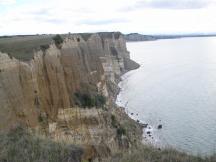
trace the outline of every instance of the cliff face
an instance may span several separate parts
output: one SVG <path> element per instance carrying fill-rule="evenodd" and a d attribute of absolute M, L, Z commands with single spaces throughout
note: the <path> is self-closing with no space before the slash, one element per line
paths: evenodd
<path fill-rule="evenodd" d="M 132 34 L 128 34 L 124 35 L 125 39 L 129 42 L 138 41 L 151 41 L 159 39 L 156 37 L 158 36 L 144 35 L 136 33 L 130 33 Z"/>
<path fill-rule="evenodd" d="M 32 60 L 25 62 L 10 57 L 4 53 L 0 53 L 0 130 L 5 130 L 15 126 L 18 122 L 34 130 L 39 134 L 45 135 L 57 141 L 66 141 L 74 144 L 83 145 L 88 150 L 86 156 L 94 156 L 102 151 L 104 156 L 118 150 L 120 146 L 129 147 L 130 143 L 128 137 L 137 138 L 134 136 L 123 137 L 121 134 L 120 141 L 117 135 L 116 128 L 111 125 L 113 119 L 111 119 L 112 114 L 115 114 L 117 119 L 121 123 L 119 116 L 125 116 L 124 112 L 119 109 L 114 109 L 113 100 L 117 91 L 117 85 L 120 75 L 127 71 L 138 67 L 138 65 L 130 60 L 129 53 L 126 48 L 126 44 L 122 35 L 118 33 L 100 33 L 89 35 L 87 39 L 79 34 L 67 35 L 60 49 L 55 46 L 55 44 L 50 44 L 48 49 L 35 52 Z M 77 104 L 77 99 L 75 94 L 92 94 L 90 95 L 100 94 L 107 97 L 107 101 L 104 109 L 93 108 L 89 109 L 83 108 Z"/>

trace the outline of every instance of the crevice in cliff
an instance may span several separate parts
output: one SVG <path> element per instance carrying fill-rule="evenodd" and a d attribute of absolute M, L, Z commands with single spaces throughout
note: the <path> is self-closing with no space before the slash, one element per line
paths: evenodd
<path fill-rule="evenodd" d="M 43 52 L 43 56 L 42 59 L 43 63 L 44 75 L 45 79 L 47 82 L 47 86 L 49 94 L 49 100 L 47 100 L 48 106 L 49 104 L 49 112 L 46 114 L 51 114 L 48 116 L 51 120 L 53 118 L 52 113 L 53 106 L 54 102 L 53 100 L 52 91 L 50 86 L 51 82 L 49 76 L 47 68 L 47 67 L 46 63 L 47 64 L 46 60 L 45 56 L 46 58 L 46 52 Z"/>

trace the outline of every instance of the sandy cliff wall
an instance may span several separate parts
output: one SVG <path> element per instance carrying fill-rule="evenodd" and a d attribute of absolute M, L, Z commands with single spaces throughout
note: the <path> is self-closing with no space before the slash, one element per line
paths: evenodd
<path fill-rule="evenodd" d="M 113 105 L 109 103 L 111 98 L 115 98 L 111 92 L 116 91 L 115 89 L 120 75 L 131 69 L 139 67 L 138 65 L 130 60 L 125 41 L 122 35 L 118 33 L 101 33 L 97 34 L 92 34 L 86 38 L 79 34 L 68 35 L 64 40 L 61 49 L 57 48 L 55 44 L 51 44 L 47 50 L 35 52 L 33 59 L 28 62 L 24 62 L 10 57 L 4 53 L 0 53 L 0 130 L 7 129 L 21 123 L 40 132 L 43 132 L 55 140 L 65 140 L 79 145 L 86 144 L 92 144 L 118 149 L 117 145 L 119 141 L 116 136 L 116 130 L 111 125 L 111 114 L 117 110 L 113 110 Z M 77 106 L 74 94 L 78 92 L 80 93 L 101 94 L 107 97 L 108 101 L 106 105 L 107 111 L 95 109 L 83 109 Z M 107 148 L 99 148 L 108 153 Z M 125 114 L 120 111 L 116 114 Z M 126 141 L 124 145 L 129 145 Z"/>

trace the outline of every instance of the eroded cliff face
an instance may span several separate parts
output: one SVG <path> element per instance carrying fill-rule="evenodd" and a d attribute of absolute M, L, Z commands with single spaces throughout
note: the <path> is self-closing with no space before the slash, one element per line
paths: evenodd
<path fill-rule="evenodd" d="M 82 36 L 78 34 L 69 35 L 65 38 L 61 48 L 57 48 L 55 44 L 51 44 L 48 49 L 35 52 L 34 57 L 30 62 L 24 62 L 10 57 L 4 53 L 0 53 L 0 130 L 6 130 L 20 123 L 32 129 L 38 134 L 43 135 L 58 141 L 63 141 L 87 147 L 86 150 L 90 150 L 84 155 L 85 159 L 101 154 L 105 156 L 113 152 L 117 152 L 121 148 L 126 148 L 131 146 L 131 141 L 140 136 L 131 134 L 118 136 L 116 129 L 112 124 L 112 116 L 114 113 L 120 125 L 122 121 L 130 121 L 138 130 L 139 126 L 135 124 L 127 117 L 122 109 L 116 109 L 113 101 L 118 90 L 117 85 L 120 76 L 127 71 L 138 67 L 138 65 L 130 60 L 129 53 L 126 48 L 126 44 L 122 35 L 118 33 L 109 33 L 105 34 L 91 34 L 88 39 L 84 40 Z M 107 97 L 106 105 L 102 108 L 93 108 L 89 109 L 78 106 L 75 95 L 78 91 L 79 93 L 100 94 Z M 120 119 L 123 115 L 124 120 Z"/>

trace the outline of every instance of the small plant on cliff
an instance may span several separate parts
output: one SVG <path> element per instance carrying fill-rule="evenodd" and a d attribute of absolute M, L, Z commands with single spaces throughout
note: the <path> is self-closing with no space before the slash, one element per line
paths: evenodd
<path fill-rule="evenodd" d="M 111 117 L 111 124 L 113 128 L 116 128 L 118 138 L 119 137 L 123 136 L 121 135 L 126 135 L 126 128 L 125 130 L 124 126 L 121 125 L 117 120 L 115 116 L 115 115 L 112 114 Z"/>
<path fill-rule="evenodd" d="M 59 48 L 61 48 L 61 44 L 63 43 L 63 39 L 59 34 L 55 36 L 54 35 L 53 39 L 55 43 L 55 45 Z"/>
<path fill-rule="evenodd" d="M 78 106 L 85 107 L 83 108 L 88 107 L 93 107 L 94 105 L 95 104 L 93 99 L 90 94 L 85 94 L 87 93 L 83 94 L 79 92 L 76 92 L 75 95 L 77 102 L 76 102 Z"/>
<path fill-rule="evenodd" d="M 43 45 L 41 45 L 40 48 L 43 52 L 47 50 L 49 47 L 49 45 L 47 44 Z"/>
<path fill-rule="evenodd" d="M 118 124 L 115 116 L 112 114 L 111 117 L 111 123 L 112 127 L 117 128 L 118 126 Z"/>
<path fill-rule="evenodd" d="M 95 106 L 98 107 L 103 107 L 105 105 L 106 101 L 106 99 L 103 95 L 97 94 L 95 97 Z"/>
<path fill-rule="evenodd" d="M 124 129 L 121 125 L 118 129 L 117 127 L 117 135 L 121 137 L 122 135 L 126 135 L 126 132 L 125 127 Z"/>
<path fill-rule="evenodd" d="M 104 106 L 106 102 L 106 98 L 103 96 L 98 94 L 96 95 L 91 95 L 87 93 L 83 93 L 77 92 L 73 95 L 75 95 L 76 103 L 77 105 L 85 108 L 88 107 L 88 108 L 95 107 L 97 108 L 102 107 Z"/>

